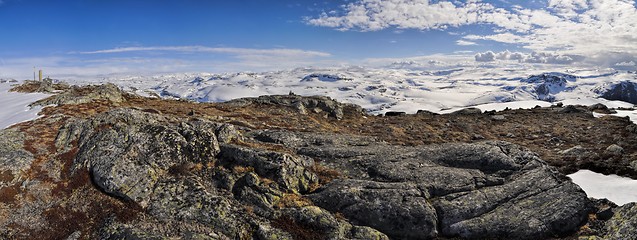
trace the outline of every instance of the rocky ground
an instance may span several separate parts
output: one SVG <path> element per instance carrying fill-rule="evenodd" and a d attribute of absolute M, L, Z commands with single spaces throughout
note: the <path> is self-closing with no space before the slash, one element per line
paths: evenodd
<path fill-rule="evenodd" d="M 41 118 L 0 131 L 0 238 L 5 239 L 425 239 L 479 238 L 484 239 L 597 239 L 633 239 L 637 234 L 634 203 L 619 207 L 608 201 L 591 199 L 564 175 L 584 168 L 636 178 L 637 127 L 625 118 L 611 117 L 593 118 L 592 111 L 608 113 L 606 107 L 556 106 L 545 108 L 481 113 L 473 109 L 442 115 L 425 112 L 413 115 L 370 116 L 357 106 L 339 103 L 326 97 L 272 96 L 236 100 L 224 103 L 203 103 L 145 98 L 122 92 L 114 85 L 80 87 L 30 82 L 14 89 L 22 92 L 45 91 L 58 94 L 33 104 L 45 106 Z"/>

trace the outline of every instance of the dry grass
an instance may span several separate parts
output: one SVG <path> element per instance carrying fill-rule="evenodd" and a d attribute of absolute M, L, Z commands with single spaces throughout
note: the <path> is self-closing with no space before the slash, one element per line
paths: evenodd
<path fill-rule="evenodd" d="M 311 169 L 319 178 L 319 185 L 323 185 L 327 184 L 335 179 L 341 178 L 343 177 L 342 173 L 335 169 L 330 168 L 317 163 L 315 163 L 311 168 Z"/>
<path fill-rule="evenodd" d="M 285 208 L 296 208 L 301 207 L 310 206 L 314 205 L 310 199 L 300 195 L 292 193 L 285 193 L 281 199 L 277 202 L 275 206 L 280 209 Z"/>
<path fill-rule="evenodd" d="M 237 166 L 239 165 L 232 167 L 232 172 L 237 175 L 241 175 L 245 173 L 252 172 L 256 171 L 255 170 L 253 167 L 249 166 L 248 167 L 242 166 Z"/>
<path fill-rule="evenodd" d="M 339 220 L 349 222 L 349 221 L 341 212 L 337 212 L 335 213 L 334 214 L 335 218 Z"/>

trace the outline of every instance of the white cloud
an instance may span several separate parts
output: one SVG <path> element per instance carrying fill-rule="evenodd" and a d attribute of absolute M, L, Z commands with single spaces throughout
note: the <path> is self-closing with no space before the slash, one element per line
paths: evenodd
<path fill-rule="evenodd" d="M 527 59 L 530 61 L 563 63 L 577 61 L 572 55 L 585 56 L 590 60 L 599 61 L 590 64 L 609 63 L 618 57 L 612 55 L 637 55 L 637 8 L 635 0 L 547 0 L 544 8 L 531 9 L 518 6 L 507 9 L 498 7 L 485 0 L 452 1 L 448 0 L 433 1 L 427 0 L 358 0 L 345 5 L 340 12 L 325 13 L 315 18 L 306 20 L 308 24 L 334 28 L 342 30 L 375 31 L 388 28 L 428 30 L 482 24 L 495 27 L 493 33 L 481 35 L 470 34 L 463 37 L 461 41 L 473 42 L 483 40 L 516 45 L 537 53 L 547 52 L 554 53 L 560 57 L 537 55 Z"/>
<path fill-rule="evenodd" d="M 554 64 L 570 64 L 575 62 L 579 58 L 576 56 L 561 55 L 552 53 L 545 53 L 547 52 L 540 53 L 534 52 L 529 54 L 520 52 L 511 52 L 507 50 L 506 51 L 498 52 L 497 53 L 490 51 L 485 52 L 481 53 L 477 53 L 474 57 L 477 62 L 492 62 L 498 60 L 511 60 L 516 61 L 522 63 L 531 63 Z"/>
<path fill-rule="evenodd" d="M 404 58 L 372 58 L 364 59 L 362 62 L 358 63 L 364 66 L 379 68 L 408 69 L 417 70 L 436 70 L 453 68 L 471 66 L 475 66 L 475 62 L 472 55 L 471 56 L 469 51 L 450 54 L 437 54 Z"/>
<path fill-rule="evenodd" d="M 481 53 L 477 53 L 475 56 L 475 60 L 478 62 L 491 62 L 496 60 L 496 55 L 495 53 L 491 51 L 486 51 L 488 52 Z"/>
<path fill-rule="evenodd" d="M 456 45 L 464 46 L 468 46 L 477 45 L 477 43 L 470 41 L 463 40 L 461 39 L 456 41 Z"/>
<path fill-rule="evenodd" d="M 85 52 L 78 52 L 81 54 L 103 54 L 114 53 L 137 52 L 162 51 L 183 52 L 215 53 L 220 53 L 236 55 L 251 56 L 277 56 L 300 57 L 328 57 L 332 54 L 316 51 L 311 51 L 296 49 L 262 49 L 240 48 L 216 48 L 200 46 L 157 46 L 153 47 L 127 47 L 93 51 Z"/>
<path fill-rule="evenodd" d="M 75 52 L 55 57 L 6 59 L 0 62 L 0 78 L 10 77 L 19 79 L 32 77 L 33 66 L 44 70 L 45 75 L 55 78 L 64 78 L 70 76 L 96 76 L 114 74 L 150 74 L 184 72 L 221 72 L 244 71 L 265 71 L 278 70 L 309 66 L 329 66 L 337 63 L 329 53 L 294 49 L 258 49 L 236 48 L 215 48 L 196 46 L 169 46 L 167 47 L 133 47 L 109 49 L 87 52 Z M 159 52 L 170 52 L 165 54 L 156 54 Z M 174 54 L 175 52 L 189 54 Z M 150 55 L 134 53 L 146 53 Z"/>
<path fill-rule="evenodd" d="M 342 30 L 349 30 L 354 29 L 364 31 L 375 31 L 391 27 L 406 29 L 418 29 L 422 30 L 439 29 L 478 23 L 495 23 L 506 29 L 515 29 L 528 30 L 530 26 L 519 20 L 516 15 L 504 10 L 496 8 L 492 5 L 475 0 L 470 0 L 464 3 L 454 3 L 447 1 L 431 2 L 427 0 L 361 0 L 344 5 L 345 15 L 338 15 L 334 13 L 323 13 L 320 17 L 306 20 L 308 24 L 336 28 Z"/>

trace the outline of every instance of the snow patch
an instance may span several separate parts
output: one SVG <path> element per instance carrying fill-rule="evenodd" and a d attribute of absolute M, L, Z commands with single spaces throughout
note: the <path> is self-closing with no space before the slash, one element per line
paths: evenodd
<path fill-rule="evenodd" d="M 630 202 L 637 202 L 637 180 L 632 179 L 615 175 L 605 175 L 588 170 L 581 170 L 567 176 L 573 179 L 571 180 L 583 189 L 589 197 L 600 199 L 605 198 L 619 205 L 623 205 Z"/>
<path fill-rule="evenodd" d="M 31 103 L 50 96 L 49 94 L 35 93 L 28 93 L 30 94 L 10 92 L 9 91 L 15 83 L 0 83 L 0 107 L 0 129 L 4 129 L 10 126 L 18 123 L 36 119 L 41 108 L 37 107 L 32 108 L 28 106 Z"/>

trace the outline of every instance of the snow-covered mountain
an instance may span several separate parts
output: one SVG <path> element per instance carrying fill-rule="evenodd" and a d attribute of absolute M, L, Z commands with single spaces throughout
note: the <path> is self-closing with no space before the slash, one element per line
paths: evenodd
<path fill-rule="evenodd" d="M 341 68 L 298 68 L 293 70 L 257 73 L 248 72 L 215 74 L 209 73 L 187 73 L 150 76 L 121 76 L 96 79 L 70 80 L 76 84 L 92 84 L 102 82 L 112 82 L 124 89 L 144 95 L 187 99 L 203 102 L 220 102 L 242 97 L 251 97 L 269 94 L 287 94 L 291 92 L 301 95 L 326 95 L 341 101 L 360 105 L 374 113 L 393 111 L 415 112 L 421 110 L 438 112 L 448 109 L 494 103 L 533 101 L 553 102 L 564 101 L 603 102 L 600 97 L 615 100 L 637 103 L 637 74 L 630 72 L 619 72 L 612 69 L 565 69 L 559 72 L 537 69 L 480 67 L 443 69 L 428 71 L 415 69 L 349 67 Z"/>

